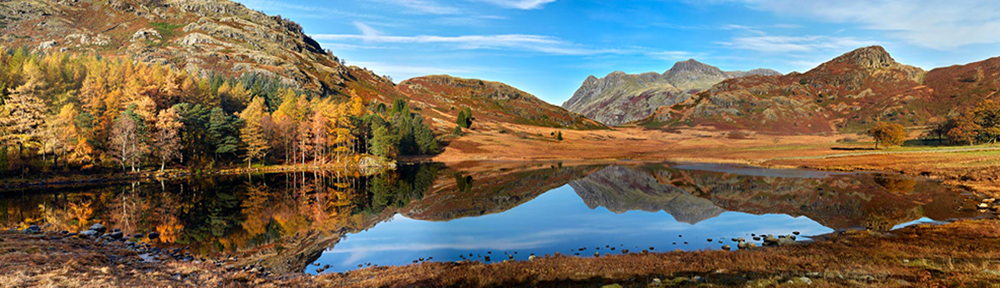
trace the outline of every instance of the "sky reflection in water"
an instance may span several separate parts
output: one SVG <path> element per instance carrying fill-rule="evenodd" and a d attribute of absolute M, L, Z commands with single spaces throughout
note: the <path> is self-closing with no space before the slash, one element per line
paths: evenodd
<path fill-rule="evenodd" d="M 724 212 L 720 215 L 694 224 L 678 222 L 669 213 L 661 212 L 628 211 L 617 215 L 603 207 L 590 210 L 569 185 L 564 185 L 503 213 L 458 219 L 442 222 L 414 220 L 398 214 L 389 221 L 357 234 L 349 234 L 335 247 L 324 252 L 315 263 L 332 266 L 326 272 L 342 272 L 357 268 L 359 264 L 404 265 L 420 258 L 434 258 L 430 261 L 459 261 L 462 254 L 467 258 L 482 261 L 489 255 L 493 263 L 505 260 L 516 251 L 515 260 L 525 260 L 532 253 L 539 255 L 558 253 L 593 257 L 594 252 L 620 254 L 623 248 L 635 253 L 654 246 L 655 251 L 719 249 L 722 245 L 729 244 L 736 248 L 731 238 L 741 237 L 751 240 L 750 234 L 788 234 L 798 230 L 804 235 L 817 235 L 833 231 L 806 217 L 796 217 L 780 214 L 755 215 L 738 212 Z M 315 266 L 310 266 L 306 272 L 315 273 Z M 613 252 L 604 245 L 612 245 L 617 247 Z"/>

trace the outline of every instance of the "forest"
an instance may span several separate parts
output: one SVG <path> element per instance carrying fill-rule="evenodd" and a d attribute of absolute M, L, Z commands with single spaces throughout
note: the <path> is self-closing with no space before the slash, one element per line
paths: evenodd
<path fill-rule="evenodd" d="M 175 168 L 208 169 L 242 165 L 346 165 L 357 162 L 364 155 L 374 155 L 388 160 L 403 155 L 436 153 L 439 148 L 434 135 L 421 116 L 411 111 L 405 100 L 400 99 L 388 106 L 384 103 L 366 103 L 358 95 L 320 95 L 299 89 L 267 75 L 245 74 L 237 78 L 228 78 L 195 69 L 181 70 L 164 65 L 140 63 L 125 59 L 57 53 L 38 54 L 23 49 L 5 49 L 0 55 L 0 173 L 10 176 L 42 171 L 97 170 L 136 172 Z"/>

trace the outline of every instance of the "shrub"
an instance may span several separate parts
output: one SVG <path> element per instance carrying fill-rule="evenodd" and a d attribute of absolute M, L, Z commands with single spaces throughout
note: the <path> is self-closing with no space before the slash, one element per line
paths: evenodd
<path fill-rule="evenodd" d="M 738 139 L 736 140 L 750 139 L 752 135 L 750 132 L 738 131 L 734 131 L 727 134 L 727 138 L 730 139 Z"/>

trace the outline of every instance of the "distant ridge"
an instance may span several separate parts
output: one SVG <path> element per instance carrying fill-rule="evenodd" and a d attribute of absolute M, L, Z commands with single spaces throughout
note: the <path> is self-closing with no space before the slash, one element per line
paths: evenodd
<path fill-rule="evenodd" d="M 587 117 L 608 125 L 617 125 L 641 119 L 651 114 L 660 106 L 671 105 L 686 100 L 692 94 L 709 88 L 713 85 L 727 79 L 756 75 L 781 75 L 777 71 L 766 69 L 756 69 L 748 71 L 723 71 L 717 67 L 705 64 L 693 59 L 675 63 L 669 70 L 662 73 L 650 72 L 639 74 L 629 74 L 619 71 L 612 72 L 603 78 L 598 78 L 592 75 L 587 78 L 573 96 L 561 106 L 568 110 L 583 114 Z"/>

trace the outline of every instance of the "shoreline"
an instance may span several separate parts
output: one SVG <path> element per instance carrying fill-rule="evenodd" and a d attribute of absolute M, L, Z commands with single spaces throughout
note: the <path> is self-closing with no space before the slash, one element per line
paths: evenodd
<path fill-rule="evenodd" d="M 438 287 L 461 286 L 478 287 L 517 286 L 545 286 L 566 287 L 620 285 L 615 287 L 647 287 L 708 285 L 749 287 L 850 286 L 872 287 L 907 286 L 917 283 L 933 283 L 946 286 L 962 283 L 974 286 L 1000 281 L 1000 265 L 991 259 L 1000 258 L 1000 250 L 988 248 L 1000 245 L 1000 224 L 989 220 L 963 220 L 944 224 L 919 224 L 883 233 L 858 230 L 837 231 L 805 243 L 734 251 L 655 252 L 606 255 L 590 258 L 561 255 L 542 256 L 526 261 L 512 261 L 486 264 L 478 262 L 427 262 L 413 265 L 369 267 L 342 273 L 311 275 L 303 273 L 273 274 L 256 265 L 244 265 L 225 259 L 176 259 L 168 257 L 150 257 L 125 247 L 121 242 L 84 239 L 53 232 L 25 233 L 6 230 L 0 232 L 0 274 L 0 282 L 21 286 L 42 286 L 49 285 L 90 287 L 134 285 L 187 287 L 204 286 L 248 287 L 408 287 L 415 286 Z"/>
<path fill-rule="evenodd" d="M 314 171 L 318 170 L 327 171 L 344 171 L 348 172 L 359 171 L 366 175 L 376 174 L 388 170 L 396 169 L 396 161 L 379 165 L 372 166 L 348 165 L 269 165 L 250 169 L 244 168 L 229 168 L 205 170 L 195 169 L 196 171 L 180 169 L 168 169 L 162 172 L 154 171 L 119 173 L 102 173 L 86 174 L 82 173 L 61 175 L 57 178 L 45 178 L 40 180 L 19 178 L 0 178 L 4 180 L 4 184 L 0 188 L 0 192 L 21 189 L 47 188 L 51 187 L 56 188 L 74 187 L 92 185 L 147 180 L 151 179 L 158 180 L 179 179 L 194 176 L 214 176 L 237 175 L 268 173 L 293 172 Z M 66 179 L 67 177 L 72 179 L 50 181 L 50 179 Z"/>

